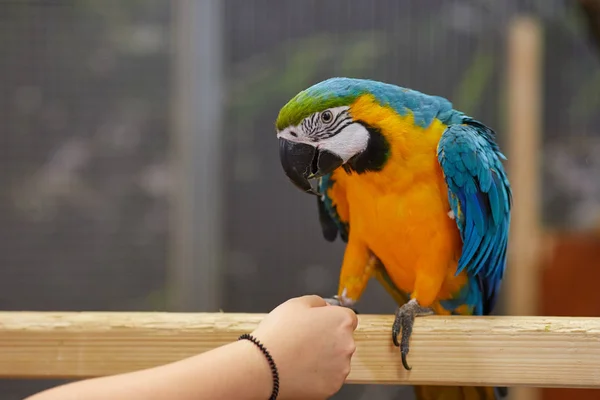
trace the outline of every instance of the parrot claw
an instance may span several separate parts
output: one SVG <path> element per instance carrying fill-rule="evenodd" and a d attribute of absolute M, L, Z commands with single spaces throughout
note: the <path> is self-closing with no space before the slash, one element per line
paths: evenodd
<path fill-rule="evenodd" d="M 409 342 L 412 332 L 415 317 L 434 314 L 433 308 L 422 307 L 415 299 L 411 299 L 410 301 L 397 309 L 394 322 L 392 328 L 392 339 L 395 346 L 400 348 L 403 367 L 407 370 L 411 370 L 413 368 L 408 365 L 406 358 L 409 351 Z M 398 336 L 401 333 L 400 343 L 398 340 Z"/>
<path fill-rule="evenodd" d="M 359 314 L 357 310 L 356 309 L 352 307 L 352 302 L 345 301 L 345 298 L 336 295 L 330 298 L 324 298 L 325 301 L 329 304 L 335 306 L 340 306 L 345 307 L 351 309 L 354 313 L 358 315 Z"/>
<path fill-rule="evenodd" d="M 341 306 L 341 301 L 336 297 L 338 296 L 334 296 L 330 298 L 324 298 L 324 299 L 328 304 L 336 306 Z"/>

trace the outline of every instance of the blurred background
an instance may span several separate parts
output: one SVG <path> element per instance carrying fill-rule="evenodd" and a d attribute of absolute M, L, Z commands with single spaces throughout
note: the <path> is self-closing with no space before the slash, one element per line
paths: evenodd
<path fill-rule="evenodd" d="M 600 316 L 600 302 L 590 300 L 600 273 L 600 5 L 597 0 L 383 0 L 371 1 L 349 0 L 0 0 L 0 310 L 124 310 L 266 312 L 290 297 L 310 293 L 334 295 L 344 247 L 341 242 L 331 244 L 322 239 L 314 199 L 301 193 L 287 181 L 280 166 L 274 124 L 279 108 L 297 92 L 330 76 L 369 77 L 449 98 L 457 108 L 493 127 L 507 156 L 509 172 L 515 191 L 516 205 L 511 264 L 498 313 L 517 314 Z M 410 387 L 345 386 L 335 399 L 412 399 Z M 63 381 L 0 380 L 0 400 L 16 400 Z M 396 306 L 376 283 L 370 286 L 358 308 L 363 313 L 392 313 Z M 512 394 L 521 399 L 600 398 L 595 390 L 529 390 Z"/>

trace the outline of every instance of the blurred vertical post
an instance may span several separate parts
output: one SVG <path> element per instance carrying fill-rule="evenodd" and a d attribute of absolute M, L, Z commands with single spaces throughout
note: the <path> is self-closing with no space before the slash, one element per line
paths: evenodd
<path fill-rule="evenodd" d="M 540 170 L 542 147 L 541 149 L 542 78 L 543 74 L 542 57 L 543 44 L 541 24 L 536 19 L 524 16 L 517 16 L 510 22 L 508 30 L 507 78 L 508 86 L 508 168 L 514 195 L 513 217 L 512 215 L 506 282 L 507 291 L 506 295 L 508 315 L 536 315 L 538 311 L 538 294 L 540 283 L 540 277 L 538 265 L 541 236 L 541 175 Z M 539 389 L 515 387 L 510 389 L 510 399 L 515 400 L 533 400 L 539 398 Z"/>
<path fill-rule="evenodd" d="M 174 178 L 172 187 L 170 253 L 169 264 L 167 270 L 167 302 L 170 311 L 217 311 L 220 303 L 220 293 L 223 221 L 221 216 L 222 192 L 221 158 L 223 90 L 222 81 L 222 0 L 173 0 L 172 4 L 172 83 L 173 89 L 172 114 L 171 171 Z"/>

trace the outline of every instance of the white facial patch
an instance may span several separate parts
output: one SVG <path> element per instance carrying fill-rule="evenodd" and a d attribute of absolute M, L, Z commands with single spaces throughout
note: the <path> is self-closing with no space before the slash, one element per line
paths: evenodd
<path fill-rule="evenodd" d="M 344 163 L 357 154 L 365 150 L 367 147 L 369 139 L 369 133 L 365 127 L 358 123 L 352 123 L 347 113 L 349 107 L 345 106 L 331 108 L 327 110 L 332 114 L 331 123 L 324 123 L 318 119 L 322 112 L 314 114 L 306 118 L 299 124 L 295 126 L 290 126 L 277 133 L 277 137 L 286 139 L 293 142 L 307 144 L 332 153 L 343 159 Z M 338 122 L 338 117 L 346 119 Z M 313 140 L 316 136 L 319 140 Z"/>
<path fill-rule="evenodd" d="M 288 127 L 281 131 L 277 133 L 277 137 L 286 139 L 296 143 L 302 143 L 307 144 L 315 147 L 317 143 L 311 141 L 307 136 L 302 129 L 300 125 L 297 126 L 292 126 Z"/>
<path fill-rule="evenodd" d="M 346 162 L 355 155 L 365 150 L 367 147 L 369 139 L 369 133 L 365 127 L 358 123 L 353 123 L 345 128 L 336 135 L 318 142 L 317 147 L 319 149 L 327 150 L 343 159 L 344 162 Z"/>

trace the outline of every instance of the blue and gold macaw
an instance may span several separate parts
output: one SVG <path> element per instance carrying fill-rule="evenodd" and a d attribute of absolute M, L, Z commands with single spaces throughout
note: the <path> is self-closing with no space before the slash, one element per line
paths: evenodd
<path fill-rule="evenodd" d="M 289 179 L 303 191 L 317 195 L 319 216 L 325 240 L 332 241 L 339 235 L 346 244 L 337 293 L 329 302 L 351 308 L 359 300 L 371 277 L 376 277 L 399 304 L 392 329 L 392 341 L 399 347 L 404 367 L 410 369 L 406 360 L 414 318 L 420 315 L 435 314 L 486 315 L 493 310 L 505 269 L 512 196 L 510 186 L 502 162 L 504 157 L 495 141 L 495 133 L 483 124 L 454 109 L 448 100 L 389 84 L 364 79 L 332 78 L 319 83 L 297 94 L 280 111 L 276 124 L 282 167 Z M 415 387 L 419 399 L 496 399 L 502 391 L 493 387 Z M 317 182 L 316 190 L 310 183 L 314 178 Z"/>

